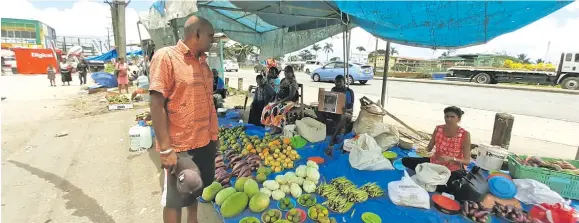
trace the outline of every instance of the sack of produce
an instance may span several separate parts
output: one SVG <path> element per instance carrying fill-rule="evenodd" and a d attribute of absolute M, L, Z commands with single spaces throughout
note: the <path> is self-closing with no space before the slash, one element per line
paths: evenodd
<path fill-rule="evenodd" d="M 383 119 L 385 112 L 379 107 L 375 104 L 369 104 L 371 105 L 362 106 L 357 119 L 356 120 L 353 127 L 353 131 L 357 134 L 361 134 L 366 133 L 373 137 L 374 137 L 384 132 L 388 132 L 390 128 L 383 124 Z"/>
<path fill-rule="evenodd" d="M 394 169 L 391 162 L 387 159 L 382 156 L 382 149 L 372 137 L 367 134 L 361 134 L 355 142 L 350 152 L 349 161 L 352 167 L 361 170 L 390 170 Z"/>
<path fill-rule="evenodd" d="M 392 202 L 397 205 L 413 207 L 428 209 L 430 209 L 430 198 L 428 192 L 424 189 L 418 185 L 411 179 L 406 171 L 404 171 L 404 175 L 400 181 L 396 181 L 388 183 L 388 194 Z"/>
<path fill-rule="evenodd" d="M 434 192 L 437 185 L 445 185 L 447 182 L 452 172 L 445 166 L 429 163 L 423 163 L 417 165 L 415 169 L 417 174 L 411 177 L 416 183 L 425 189 L 429 192 Z"/>

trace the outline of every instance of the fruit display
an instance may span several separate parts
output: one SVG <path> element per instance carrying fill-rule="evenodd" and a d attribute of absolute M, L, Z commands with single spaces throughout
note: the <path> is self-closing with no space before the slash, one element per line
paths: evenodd
<path fill-rule="evenodd" d="M 206 201 L 213 201 L 218 193 L 219 192 L 222 190 L 222 186 L 221 184 L 217 182 L 213 182 L 211 185 L 203 189 L 202 196 L 202 198 Z"/>
<path fill-rule="evenodd" d="M 301 205 L 306 207 L 310 207 L 314 205 L 315 204 L 317 200 L 315 196 L 310 194 L 304 194 L 299 197 L 298 196 L 297 202 Z"/>
<path fill-rule="evenodd" d="M 270 209 L 263 213 L 261 219 L 263 223 L 273 223 L 281 219 L 282 215 L 281 211 L 277 210 Z"/>
<path fill-rule="evenodd" d="M 246 217 L 242 219 L 238 222 L 241 223 L 260 223 L 259 219 L 254 217 Z"/>
<path fill-rule="evenodd" d="M 317 204 L 309 208 L 307 213 L 310 218 L 315 221 L 320 222 L 321 219 L 327 219 L 328 217 L 328 209 L 319 204 Z"/>
<path fill-rule="evenodd" d="M 528 214 L 521 209 L 516 207 L 512 205 L 503 205 L 499 203 L 495 203 L 491 211 L 493 214 L 499 217 L 505 218 L 510 221 L 516 223 L 531 223 L 533 222 L 528 215 Z"/>
<path fill-rule="evenodd" d="M 226 199 L 231 195 L 238 191 L 233 187 L 227 187 L 229 188 L 225 188 L 219 191 L 215 197 L 215 204 L 219 206 L 221 206 Z"/>
<path fill-rule="evenodd" d="M 467 218 L 477 223 L 485 223 L 489 221 L 489 218 L 490 210 L 484 208 L 481 203 L 470 201 L 463 201 L 461 204 L 461 214 Z"/>
<path fill-rule="evenodd" d="M 296 207 L 295 206 L 295 205 L 289 197 L 285 197 L 279 200 L 279 208 L 282 210 L 288 210 Z"/>
<path fill-rule="evenodd" d="M 372 198 L 379 197 L 384 195 L 384 191 L 375 183 L 368 183 L 364 185 L 360 188 L 360 189 L 366 192 L 370 198 Z"/>
<path fill-rule="evenodd" d="M 144 121 L 148 122 L 152 120 L 152 118 L 150 112 L 146 111 L 145 111 L 141 113 L 136 115 L 135 117 L 135 121 Z"/>
<path fill-rule="evenodd" d="M 298 160 L 302 157 L 290 146 L 291 142 L 289 138 L 283 138 L 283 139 L 279 136 L 273 138 L 267 132 L 262 142 L 258 145 L 256 149 L 249 147 L 251 149 L 250 152 L 256 151 L 260 157 L 264 162 L 265 165 L 271 167 L 273 172 L 277 173 L 282 171 L 287 168 L 294 168 L 294 161 Z"/>
<path fill-rule="evenodd" d="M 229 173 L 227 173 L 227 168 L 226 166 L 222 155 L 218 153 L 215 158 L 215 173 L 214 177 L 215 181 L 219 182 L 223 187 L 229 187 L 230 185 L 230 179 L 232 175 Z"/>
<path fill-rule="evenodd" d="M 259 193 L 250 198 L 249 207 L 250 211 L 257 213 L 264 211 L 267 207 L 269 207 L 270 202 L 269 195 L 268 195 L 264 193 Z"/>
<path fill-rule="evenodd" d="M 286 217 L 289 222 L 298 223 L 303 221 L 306 219 L 303 219 L 302 212 L 298 211 L 298 209 L 293 208 L 289 210 Z"/>
<path fill-rule="evenodd" d="M 575 166 L 567 161 L 563 160 L 555 160 L 547 161 L 535 156 L 530 156 L 525 159 L 519 158 L 521 157 L 516 156 L 515 159 L 520 163 L 523 165 L 531 166 L 536 167 L 540 167 L 550 169 L 556 171 L 561 171 L 570 174 L 579 175 L 579 168 Z"/>
<path fill-rule="evenodd" d="M 107 96 L 106 98 L 109 104 L 126 104 L 130 103 L 130 99 L 125 95 L 109 95 L 111 96 Z"/>

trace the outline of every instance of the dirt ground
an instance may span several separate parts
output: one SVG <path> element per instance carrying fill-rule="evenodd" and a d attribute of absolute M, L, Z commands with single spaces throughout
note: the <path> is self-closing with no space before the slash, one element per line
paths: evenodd
<path fill-rule="evenodd" d="M 142 153 L 129 151 L 129 142 L 128 129 L 135 124 L 134 116 L 144 110 L 148 110 L 148 105 L 143 103 L 138 104 L 131 110 L 109 112 L 105 102 L 100 102 L 105 93 L 91 94 L 81 93 L 81 88 L 76 82 L 71 86 L 50 87 L 44 76 L 1 76 L 0 81 L 0 95 L 8 98 L 1 103 L 2 139 L 1 149 L 2 153 L 2 222 L 133 222 L 162 222 L 160 200 L 161 194 L 161 178 L 158 155 L 152 148 Z M 199 222 L 222 222 L 210 205 L 200 205 Z M 55 137 L 58 133 L 65 133 L 67 136 Z M 243 99 L 231 99 L 237 101 L 242 103 Z"/>

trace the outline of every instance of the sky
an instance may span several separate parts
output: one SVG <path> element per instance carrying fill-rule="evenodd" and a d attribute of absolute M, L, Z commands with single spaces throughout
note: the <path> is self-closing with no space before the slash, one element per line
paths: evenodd
<path fill-rule="evenodd" d="M 553 62 L 557 62 L 561 52 L 579 52 L 579 1 L 575 1 L 566 7 L 520 29 L 510 33 L 505 34 L 494 39 L 485 44 L 459 49 L 454 53 L 506 53 L 513 55 L 524 53 L 533 60 L 540 58 Z M 101 0 L 55 1 L 37 0 L 12 0 L 3 2 L 0 8 L 0 15 L 4 18 L 18 18 L 39 20 L 55 29 L 57 36 L 76 36 L 100 38 L 104 41 L 107 37 L 107 28 L 110 28 L 110 7 Z M 139 19 L 138 15 L 149 10 L 153 0 L 132 0 L 126 10 L 126 20 L 127 42 L 132 43 L 137 43 L 139 39 L 136 23 Z M 392 44 L 397 50 L 400 56 L 429 59 L 439 57 L 445 50 L 437 50 Z M 359 28 L 352 30 L 351 53 L 357 53 L 356 47 L 361 46 L 370 51 L 375 50 L 375 38 L 370 34 Z M 327 42 L 334 44 L 334 52 L 330 54 L 329 58 L 342 55 L 342 44 L 341 35 L 321 41 L 319 44 L 323 46 Z M 378 48 L 385 48 L 385 42 L 379 41 Z M 142 30 L 141 35 L 145 38 L 149 36 L 146 32 Z M 321 59 L 325 59 L 325 54 L 320 51 L 319 55 Z"/>

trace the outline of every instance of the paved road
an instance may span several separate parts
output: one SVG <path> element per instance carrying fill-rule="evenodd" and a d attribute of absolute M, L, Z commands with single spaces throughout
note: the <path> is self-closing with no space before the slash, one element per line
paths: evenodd
<path fill-rule="evenodd" d="M 455 105 L 462 108 L 471 108 L 489 111 L 501 112 L 559 120 L 579 123 L 579 116 L 576 111 L 579 111 L 579 96 L 574 95 L 502 89 L 486 88 L 478 88 L 474 87 L 430 84 L 402 82 L 388 82 L 387 87 L 387 95 L 391 98 L 410 100 L 431 103 L 435 103 Z M 351 86 L 356 93 L 374 96 L 380 99 L 381 92 L 382 80 L 373 80 L 364 85 L 356 84 Z M 307 73 L 298 73 L 298 82 L 311 87 L 323 87 L 330 88 L 334 85 L 331 83 L 321 83 L 313 82 Z M 249 77 L 255 74 L 251 71 L 243 70 L 236 73 L 225 73 L 229 75 Z"/>

